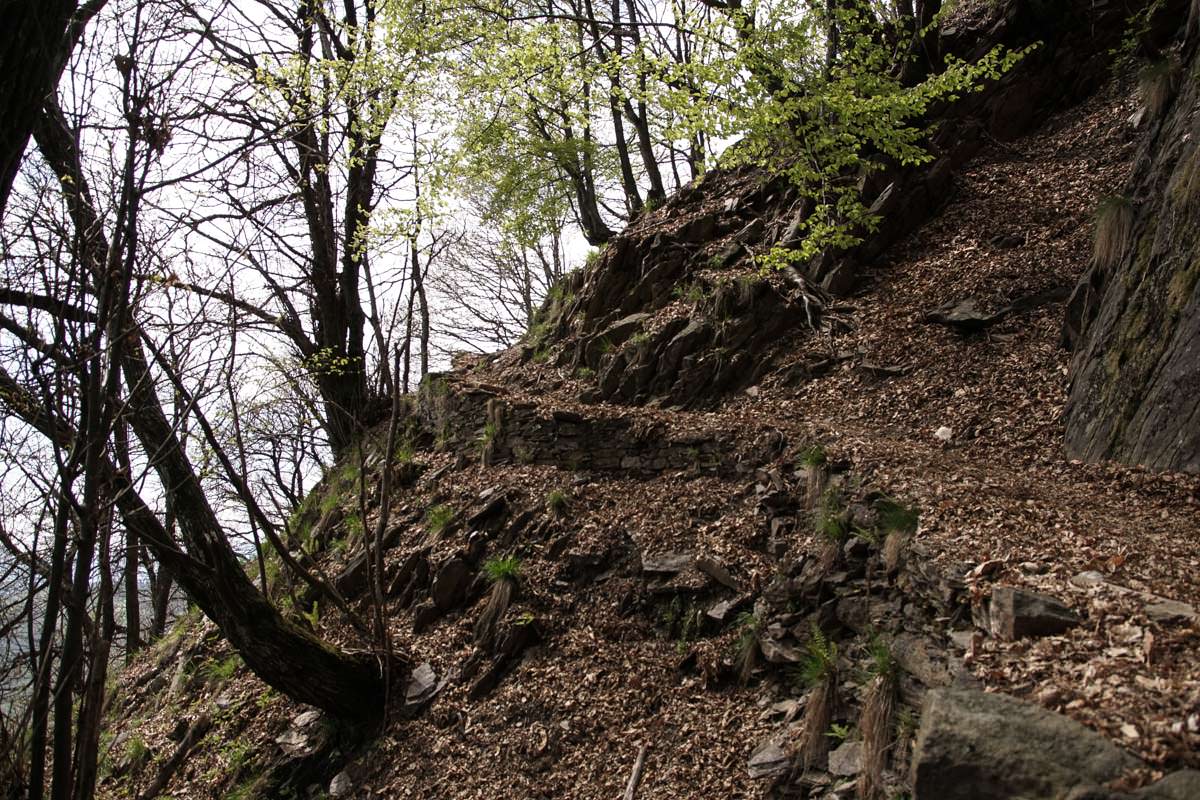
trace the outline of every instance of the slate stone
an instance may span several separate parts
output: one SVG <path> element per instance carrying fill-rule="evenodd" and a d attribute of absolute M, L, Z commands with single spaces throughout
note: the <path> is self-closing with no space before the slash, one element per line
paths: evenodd
<path fill-rule="evenodd" d="M 644 555 L 642 559 L 642 568 L 644 572 L 658 574 L 676 574 L 691 567 L 694 560 L 693 554 L 689 553 L 665 552 L 666 553 L 650 554 Z"/>
<path fill-rule="evenodd" d="M 348 797 L 353 788 L 351 780 L 347 773 L 344 771 L 337 774 L 332 780 L 329 786 L 328 794 L 334 798 Z"/>
<path fill-rule="evenodd" d="M 740 585 L 723 564 L 715 558 L 707 556 L 696 557 L 695 564 L 696 569 L 710 577 L 717 582 L 737 592 L 741 590 Z"/>
<path fill-rule="evenodd" d="M 435 693 L 437 686 L 437 676 L 430 662 L 423 662 L 413 670 L 408 684 L 405 691 L 405 703 L 411 705 L 417 705 L 425 701 Z"/>
<path fill-rule="evenodd" d="M 760 779 L 777 777 L 786 773 L 790 768 L 790 757 L 784 749 L 774 740 L 770 740 L 759 745 L 750 756 L 748 763 L 748 771 L 751 779 Z"/>
<path fill-rule="evenodd" d="M 1196 610 L 1192 605 L 1179 601 L 1164 599 L 1157 602 L 1146 604 L 1144 611 L 1151 620 L 1161 623 L 1194 622 L 1198 619 Z"/>

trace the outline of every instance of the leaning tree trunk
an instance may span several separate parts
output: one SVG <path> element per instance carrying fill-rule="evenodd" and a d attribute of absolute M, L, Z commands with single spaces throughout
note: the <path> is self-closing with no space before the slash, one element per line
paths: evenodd
<path fill-rule="evenodd" d="M 55 86 L 71 47 L 67 32 L 78 3 L 73 0 L 17 0 L 0 4 L 0 29 L 5 33 L 0 38 L 0 139 L 0 213 L 2 213 L 32 129 L 47 95 Z"/>
<path fill-rule="evenodd" d="M 181 536 L 188 549 L 185 558 L 168 545 L 163 547 L 161 535 L 144 538 L 162 561 L 170 566 L 176 580 L 207 616 L 215 622 L 252 671 L 270 685 L 297 701 L 315 706 L 339 718 L 357 722 L 372 721 L 380 715 L 383 692 L 382 673 L 376 658 L 368 653 L 349 654 L 338 651 L 299 626 L 287 621 L 246 576 L 203 492 L 196 475 L 159 404 L 141 348 L 131 345 L 123 367 L 129 391 L 132 428 L 147 452 L 155 454 L 154 465 L 162 484 L 170 488 Z"/>
<path fill-rule="evenodd" d="M 221 630 L 248 665 L 262 680 L 295 700 L 316 706 L 339 718 L 354 721 L 373 721 L 381 713 L 382 672 L 374 655 L 342 653 L 283 617 L 245 574 L 160 403 L 141 343 L 142 332 L 131 315 L 126 323 L 120 367 L 128 390 L 127 419 L 167 492 L 187 552 L 183 554 L 154 514 L 137 499 L 126 477 L 105 458 L 99 468 L 112 472 L 113 490 L 124 521 L 153 552 L 187 594 Z M 49 108 L 36 132 L 39 148 L 60 179 L 76 189 L 67 195 L 68 208 L 87 253 L 82 260 L 92 265 L 106 265 L 109 244 L 80 165 L 76 143 L 57 109 Z M 96 286 L 128 293 L 132 274 L 131 262 L 94 270 Z M 51 426 L 55 442 L 68 434 Z M 50 424 L 39 415 L 40 428 Z"/>

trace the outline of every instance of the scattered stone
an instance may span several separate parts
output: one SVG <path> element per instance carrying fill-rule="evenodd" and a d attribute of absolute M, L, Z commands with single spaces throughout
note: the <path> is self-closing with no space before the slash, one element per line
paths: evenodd
<path fill-rule="evenodd" d="M 419 635 L 429 628 L 434 622 L 441 617 L 441 611 L 431 602 L 425 602 L 420 604 L 414 609 L 413 620 L 413 633 Z"/>
<path fill-rule="evenodd" d="M 966 651 L 970 650 L 976 633 L 972 630 L 962 630 L 960 631 L 951 631 L 948 636 L 954 644 L 959 650 Z"/>
<path fill-rule="evenodd" d="M 652 555 L 644 555 L 642 559 L 642 568 L 644 572 L 658 574 L 676 574 L 690 568 L 693 564 L 694 558 L 691 553 L 666 552 Z"/>
<path fill-rule="evenodd" d="M 332 798 L 338 798 L 348 796 L 353 788 L 351 780 L 347 772 L 342 771 L 335 776 L 330 783 L 328 793 Z"/>
<path fill-rule="evenodd" d="M 706 615 L 711 619 L 719 623 L 724 623 L 732 619 L 734 613 L 749 601 L 751 595 L 745 594 L 737 597 L 720 601 L 712 606 L 706 611 Z"/>
<path fill-rule="evenodd" d="M 1081 588 L 1088 588 L 1106 583 L 1106 579 L 1104 575 L 1097 571 L 1085 571 L 1078 574 L 1071 578 L 1071 583 Z"/>
<path fill-rule="evenodd" d="M 953 435 L 952 429 L 946 426 L 941 426 L 935 430 L 934 437 L 940 441 L 944 442 L 948 442 L 952 439 Z"/>
<path fill-rule="evenodd" d="M 1079 624 L 1081 618 L 1055 598 L 1016 587 L 998 586 L 993 589 L 990 610 L 990 622 L 993 635 L 1009 640 L 1030 636 L 1044 636 L 1060 634 Z"/>
<path fill-rule="evenodd" d="M 760 640 L 760 650 L 768 662 L 777 664 L 784 663 L 798 663 L 804 659 L 804 653 L 798 648 L 773 638 L 764 636 Z"/>
<path fill-rule="evenodd" d="M 436 693 L 437 685 L 437 676 L 430 662 L 423 662 L 413 670 L 405 692 L 405 703 L 411 706 L 420 704 L 432 697 Z"/>
<path fill-rule="evenodd" d="M 960 301 L 951 301 L 942 305 L 926 314 L 925 321 L 947 326 L 964 335 L 982 331 L 1004 318 L 1005 311 L 989 314 L 978 309 L 976 298 L 967 298 Z"/>
<path fill-rule="evenodd" d="M 786 773 L 790 770 L 790 756 L 775 740 L 768 740 L 757 747 L 750 756 L 748 763 L 749 776 L 753 779 L 775 778 Z"/>
<path fill-rule="evenodd" d="M 717 582 L 736 592 L 741 591 L 741 586 L 722 563 L 713 557 L 705 556 L 696 557 L 695 564 L 696 569 L 710 577 Z"/>
<path fill-rule="evenodd" d="M 1192 769 L 1184 769 L 1170 774 L 1154 784 L 1145 787 L 1135 792 L 1135 797 L 1146 800 L 1194 800 L 1200 796 L 1200 771 Z"/>
<path fill-rule="evenodd" d="M 1193 606 L 1184 602 L 1168 599 L 1164 599 L 1157 602 L 1147 604 L 1144 609 L 1147 616 L 1153 621 L 1164 624 L 1183 622 L 1197 622 L 1197 612 Z"/>
<path fill-rule="evenodd" d="M 904 670 L 926 686 L 932 688 L 947 686 L 951 684 L 953 677 L 945 663 L 930 651 L 937 652 L 938 648 L 932 647 L 930 642 L 921 637 L 910 634 L 899 634 L 892 640 L 891 647 L 892 654 L 896 661 Z"/>
<path fill-rule="evenodd" d="M 912 780 L 915 800 L 1009 800 L 1015 797 L 1062 797 L 1075 786 L 1087 783 L 1104 784 L 1140 763 L 1135 758 L 1094 732 L 1068 718 L 1016 698 L 969 689 L 936 689 L 928 693 L 913 756 Z"/>
<path fill-rule="evenodd" d="M 860 741 L 848 741 L 829 753 L 828 770 L 834 776 L 846 777 L 856 775 L 861 771 L 862 744 Z"/>
<path fill-rule="evenodd" d="M 308 737 L 302 732 L 293 728 L 286 731 L 275 739 L 275 742 L 281 746 L 286 753 L 293 754 L 297 754 L 302 752 L 307 749 L 309 742 Z"/>

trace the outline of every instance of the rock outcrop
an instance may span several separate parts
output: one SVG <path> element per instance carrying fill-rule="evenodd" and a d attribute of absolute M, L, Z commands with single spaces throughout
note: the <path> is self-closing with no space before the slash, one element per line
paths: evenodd
<path fill-rule="evenodd" d="M 1200 224 L 1200 132 L 1196 115 L 1200 109 L 1200 59 L 1194 36 L 1180 63 L 1170 63 L 1177 56 L 1168 53 L 1162 79 L 1168 92 L 1165 107 L 1156 118 L 1146 109 L 1148 131 L 1124 193 L 1133 216 L 1128 248 L 1111 268 L 1098 263 L 1077 287 L 1067 332 L 1077 337 L 1066 416 L 1068 453 L 1090 460 L 1111 459 L 1167 470 L 1200 472 Z"/>

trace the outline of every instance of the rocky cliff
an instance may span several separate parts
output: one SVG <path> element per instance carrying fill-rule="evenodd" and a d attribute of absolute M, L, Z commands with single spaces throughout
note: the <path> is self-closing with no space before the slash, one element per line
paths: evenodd
<path fill-rule="evenodd" d="M 1123 247 L 1107 262 L 1095 264 L 1076 291 L 1077 350 L 1072 365 L 1072 387 L 1066 411 L 1068 451 L 1084 458 L 1111 458 L 1156 469 L 1200 471 L 1200 116 L 1200 59 L 1196 43 L 1200 35 L 1194 31 L 1186 46 L 1168 45 L 1141 74 L 1143 102 L 1138 114 L 1144 133 L 1131 174 L 1105 224 L 1129 227 L 1118 236 Z"/>

